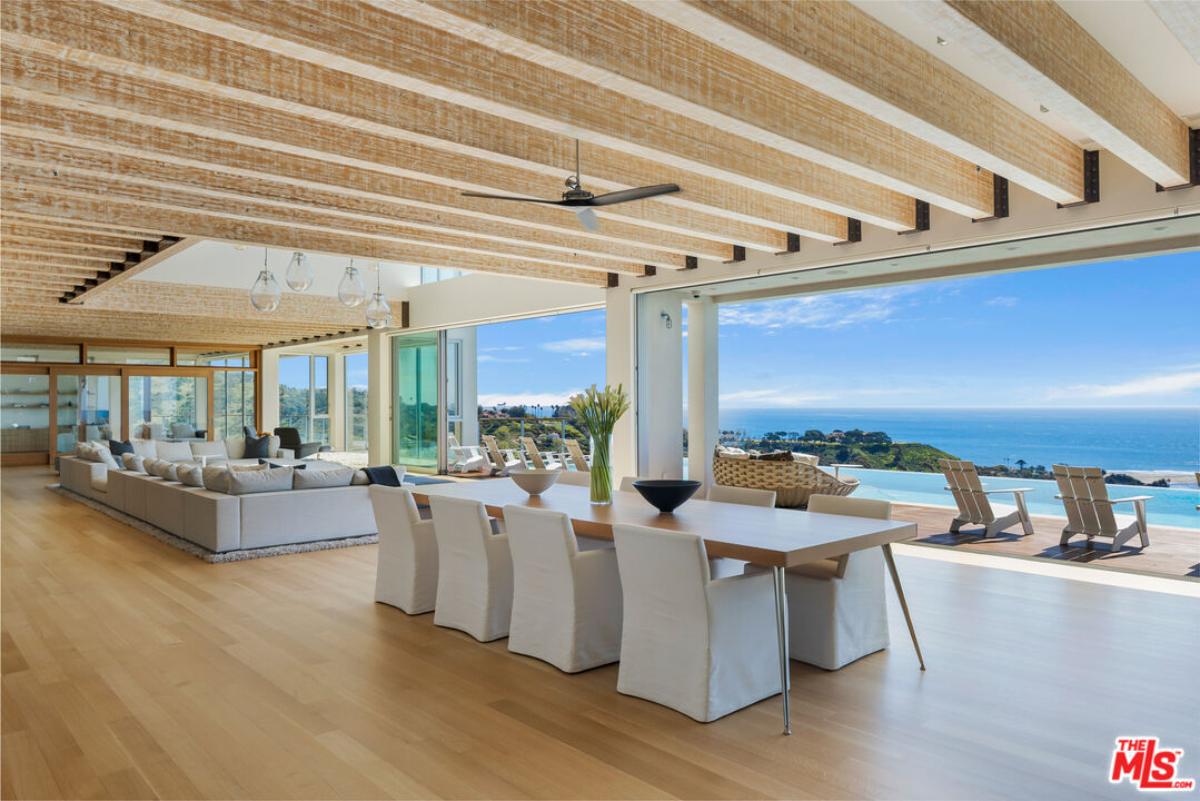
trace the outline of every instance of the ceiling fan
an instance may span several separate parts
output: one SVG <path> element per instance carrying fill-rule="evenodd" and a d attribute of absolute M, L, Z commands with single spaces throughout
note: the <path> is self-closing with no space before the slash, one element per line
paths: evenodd
<path fill-rule="evenodd" d="M 563 206 L 573 208 L 582 226 L 590 231 L 599 230 L 599 221 L 593 208 L 655 197 L 681 191 L 677 184 L 663 184 L 616 191 L 600 195 L 596 195 L 582 187 L 580 180 L 579 157 L 579 140 L 576 140 L 575 153 L 576 169 L 574 174 L 567 177 L 565 181 L 567 191 L 563 192 L 561 200 L 553 200 L 472 192 L 463 192 L 462 196 L 499 200 L 505 200 Z"/>

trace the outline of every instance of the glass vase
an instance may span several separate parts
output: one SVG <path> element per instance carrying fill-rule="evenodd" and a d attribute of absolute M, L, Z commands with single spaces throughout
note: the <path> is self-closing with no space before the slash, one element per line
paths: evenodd
<path fill-rule="evenodd" d="M 593 505 L 610 505 L 612 501 L 612 483 L 610 453 L 611 443 L 611 434 L 594 438 L 592 442 L 592 461 L 590 473 L 590 500 Z"/>

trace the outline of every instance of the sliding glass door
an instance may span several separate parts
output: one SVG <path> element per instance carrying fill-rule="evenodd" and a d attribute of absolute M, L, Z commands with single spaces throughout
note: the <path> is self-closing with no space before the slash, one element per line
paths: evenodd
<path fill-rule="evenodd" d="M 392 379 L 393 405 L 392 438 L 393 462 L 426 472 L 436 472 L 439 467 L 439 419 L 442 415 L 443 402 L 439 392 L 439 345 L 440 335 L 436 332 L 403 335 L 392 338 Z"/>

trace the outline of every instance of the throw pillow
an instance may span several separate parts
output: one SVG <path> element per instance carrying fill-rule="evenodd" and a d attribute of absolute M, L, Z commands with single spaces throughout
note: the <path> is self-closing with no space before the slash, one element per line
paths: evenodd
<path fill-rule="evenodd" d="M 207 457 L 227 458 L 227 454 L 225 443 L 221 441 L 211 442 L 194 442 L 190 443 L 190 449 L 192 457 L 206 456 Z"/>
<path fill-rule="evenodd" d="M 794 461 L 790 451 L 783 451 L 782 450 L 763 454 L 756 456 L 757 460 L 772 462 L 790 462 Z"/>
<path fill-rule="evenodd" d="M 193 466 L 189 465 L 178 465 L 176 468 L 177 479 L 185 485 L 195 487 L 203 487 L 203 468 L 198 465 Z"/>
<path fill-rule="evenodd" d="M 135 439 L 130 440 L 134 453 L 140 456 L 148 458 L 158 458 L 155 441 L 150 439 Z"/>
<path fill-rule="evenodd" d="M 240 495 L 291 490 L 295 471 L 290 467 L 280 467 L 263 470 L 245 471 L 231 471 L 229 475 L 229 495 Z"/>
<path fill-rule="evenodd" d="M 224 439 L 224 445 L 229 459 L 240 459 L 244 458 L 245 444 L 245 438 L 242 436 L 234 436 Z"/>
<path fill-rule="evenodd" d="M 193 455 L 189 443 L 183 442 L 175 442 L 157 441 L 155 444 L 156 454 L 158 459 L 171 462 L 188 461 L 192 461 Z"/>
<path fill-rule="evenodd" d="M 120 470 L 121 466 L 114 457 L 111 452 L 107 447 L 97 447 L 95 451 L 97 455 L 97 461 L 103 464 L 110 469 L 115 470 Z"/>
<path fill-rule="evenodd" d="M 202 468 L 202 483 L 205 488 L 211 491 L 224 493 L 228 493 L 229 483 L 229 477 L 231 470 L 224 466 L 210 466 Z"/>
<path fill-rule="evenodd" d="M 311 489 L 350 486 L 355 472 L 354 468 L 346 467 L 332 469 L 308 471 L 298 470 L 293 473 L 293 489 Z"/>
<path fill-rule="evenodd" d="M 255 427 L 251 425 L 244 425 L 243 428 L 243 437 L 248 438 L 257 438 L 258 436 L 257 432 Z"/>
<path fill-rule="evenodd" d="M 124 453 L 121 457 L 122 464 L 125 470 L 140 473 L 144 473 L 144 458 L 133 453 Z"/>
<path fill-rule="evenodd" d="M 369 478 L 365 471 L 360 469 L 354 471 L 353 477 L 351 481 L 351 485 L 366 485 L 371 483 Z"/>
<path fill-rule="evenodd" d="M 273 455 L 270 450 L 271 442 L 271 435 L 265 435 L 261 437 L 246 437 L 243 458 L 269 458 Z"/>
<path fill-rule="evenodd" d="M 402 466 L 385 465 L 381 466 L 363 468 L 369 479 L 369 483 L 383 486 L 400 487 L 407 469 Z"/>
<path fill-rule="evenodd" d="M 167 462 L 163 468 L 161 476 L 164 480 L 173 482 L 178 480 L 178 467 L 177 463 Z"/>
<path fill-rule="evenodd" d="M 128 441 L 122 442 L 114 440 L 109 440 L 109 449 L 114 457 L 118 457 L 127 454 L 135 453 L 133 445 Z"/>

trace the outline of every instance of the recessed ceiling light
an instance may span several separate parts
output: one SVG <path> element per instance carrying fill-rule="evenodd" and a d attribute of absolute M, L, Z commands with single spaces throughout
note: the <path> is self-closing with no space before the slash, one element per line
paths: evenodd
<path fill-rule="evenodd" d="M 936 41 L 939 46 L 946 46 L 950 43 L 949 40 L 940 36 L 936 36 Z"/>

